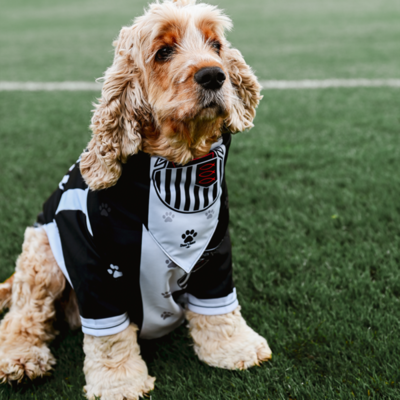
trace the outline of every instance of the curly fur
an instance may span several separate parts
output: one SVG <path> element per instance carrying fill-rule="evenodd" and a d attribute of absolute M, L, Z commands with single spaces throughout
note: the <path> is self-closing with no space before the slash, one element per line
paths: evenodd
<path fill-rule="evenodd" d="M 87 395 L 88 399 L 95 399 L 95 395 L 103 400 L 135 400 L 154 389 L 154 384 L 155 378 L 148 375 L 147 367 L 140 355 L 140 349 L 137 343 L 137 325 L 131 324 L 127 329 L 115 335 L 100 337 L 96 337 L 89 335 L 85 335 L 84 340 L 84 351 L 86 356 L 84 364 L 84 369 L 86 380 L 86 386 L 83 388 Z"/>
<path fill-rule="evenodd" d="M 81 173 L 91 190 L 101 190 L 116 184 L 129 157 L 141 150 L 151 155 L 162 156 L 173 162 L 183 164 L 208 153 L 211 146 L 226 129 L 233 133 L 252 128 L 256 108 L 261 98 L 257 79 L 238 50 L 232 48 L 223 33 L 232 27 L 231 20 L 213 5 L 196 4 L 195 0 L 166 1 L 151 4 L 148 10 L 129 27 L 123 27 L 116 42 L 113 64 L 105 73 L 102 94 L 95 107 L 91 123 L 92 137 L 81 159 Z M 75 328 L 81 325 L 75 293 L 67 283 L 53 256 L 45 230 L 41 228 L 27 228 L 22 253 L 18 259 L 15 275 L 0 285 L 0 309 L 11 308 L 0 324 L 0 382 L 20 382 L 25 376 L 32 379 L 49 373 L 56 362 L 47 346 L 57 333 L 52 326 L 56 311 L 55 302 L 60 300 L 70 326 Z M 115 335 L 102 337 L 84 336 L 86 391 L 89 400 L 101 395 L 102 400 L 136 400 L 154 388 L 154 378 L 149 376 L 137 343 L 137 327 L 132 324 L 125 330 Z M 238 308 L 228 315 L 204 316 L 188 311 L 187 316 L 195 350 L 200 359 L 212 366 L 230 369 L 250 367 L 270 358 L 271 352 L 266 341 L 245 324 Z M 204 67 L 220 67 L 228 78 L 218 91 L 207 91 L 195 82 L 194 74 Z M 165 63 L 158 62 L 156 54 L 161 47 L 174 44 L 174 55 Z M 216 42 L 222 46 L 218 52 L 211 44 Z"/>
<path fill-rule="evenodd" d="M 229 73 L 231 81 L 235 88 L 238 94 L 229 116 L 225 121 L 227 128 L 233 133 L 244 131 L 252 128 L 257 106 L 262 98 L 260 94 L 261 86 L 255 77 L 253 72 L 250 67 L 246 64 L 239 50 L 230 48 L 225 51 L 224 56 L 226 64 L 229 66 Z"/>
<path fill-rule="evenodd" d="M 22 254 L 17 261 L 16 271 L 13 280 L 11 306 L 10 310 L 1 322 L 0 329 L 0 381 L 21 381 L 25 375 L 31 379 L 48 374 L 56 362 L 47 345 L 56 335 L 52 323 L 55 317 L 55 300 L 60 297 L 65 286 L 65 278 L 54 258 L 44 229 L 26 228 Z"/>
<path fill-rule="evenodd" d="M 267 360 L 271 359 L 271 351 L 265 339 L 251 329 L 246 323 L 241 315 L 239 306 L 232 312 L 227 314 L 210 316 L 204 315 L 200 315 L 191 311 L 187 311 L 186 316 L 190 333 L 194 341 L 194 349 L 199 358 L 210 366 L 228 369 L 246 369 Z"/>
<path fill-rule="evenodd" d="M 0 285 L 0 311 L 4 310 L 10 307 L 12 294 L 12 287 L 14 279 L 14 273 L 13 275 L 9 277 L 6 281 L 1 284 Z"/>

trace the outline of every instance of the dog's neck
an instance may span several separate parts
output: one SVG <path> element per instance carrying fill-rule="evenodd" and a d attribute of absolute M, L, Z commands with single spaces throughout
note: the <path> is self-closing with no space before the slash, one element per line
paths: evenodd
<path fill-rule="evenodd" d="M 197 121 L 193 120 L 188 122 L 178 121 L 171 119 L 164 121 L 160 127 L 156 128 L 154 124 L 150 124 L 143 129 L 143 133 L 142 150 L 152 156 L 158 156 L 163 157 L 174 163 L 184 165 L 193 160 L 208 154 L 213 143 L 216 143 L 222 134 L 223 118 L 218 118 L 212 121 L 202 120 Z"/>

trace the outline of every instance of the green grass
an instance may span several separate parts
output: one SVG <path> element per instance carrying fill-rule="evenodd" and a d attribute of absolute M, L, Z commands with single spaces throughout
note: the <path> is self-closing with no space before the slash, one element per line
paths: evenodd
<path fill-rule="evenodd" d="M 151 375 L 158 377 L 151 400 L 326 399 L 400 399 L 400 267 L 400 175 L 397 168 L 400 155 L 399 89 L 330 89 L 326 90 L 267 91 L 259 108 L 254 130 L 234 138 L 227 170 L 230 199 L 235 281 L 243 314 L 249 325 L 267 338 L 274 354 L 271 362 L 244 372 L 213 369 L 196 359 L 185 326 L 162 339 L 140 342 Z M 252 0 L 246 2 L 224 0 L 219 3 L 233 16 L 236 29 L 228 36 L 242 51 L 263 79 L 284 79 L 347 77 L 371 77 L 390 78 L 399 76 L 399 3 L 394 1 L 349 2 Z M 0 281 L 11 275 L 22 244 L 24 228 L 33 222 L 42 204 L 88 142 L 91 103 L 97 94 L 82 92 L 33 93 L 21 92 L 1 92 L 0 100 Z M 100 76 L 112 58 L 110 43 L 120 28 L 142 9 L 143 4 L 117 0 L 111 3 L 88 1 L 53 2 L 41 0 L 31 3 L 16 0 L 3 6 L 0 18 L 0 80 L 88 80 Z M 0 400 L 82 399 L 83 373 L 82 333 L 70 331 L 59 321 L 61 334 L 51 346 L 58 362 L 52 376 L 17 386 L 0 385 Z"/>
<path fill-rule="evenodd" d="M 223 399 L 354 398 L 367 397 L 368 393 L 379 398 L 400 398 L 399 323 L 400 272 L 398 266 L 400 258 L 400 178 L 398 171 L 400 148 L 398 105 L 400 92 L 395 90 L 352 89 L 344 90 L 265 92 L 253 132 L 235 136 L 227 170 L 230 197 L 235 279 L 244 316 L 252 327 L 267 337 L 274 353 L 272 362 L 246 372 L 232 372 L 212 369 L 198 361 L 192 350 L 184 326 L 164 339 L 143 343 L 144 355 L 151 373 L 158 379 L 151 399 Z M 33 221 L 44 199 L 53 189 L 88 140 L 87 124 L 92 93 L 2 93 L 0 97 L 2 123 L 0 225 L 2 231 L 0 278 L 6 278 L 12 271 L 14 261 L 20 250 L 24 228 Z M 82 372 L 82 334 L 66 332 L 64 327 L 62 336 L 51 346 L 59 362 L 53 376 L 18 387 L 0 386 L 1 399 L 80 399 L 84 378 Z"/>
<path fill-rule="evenodd" d="M 235 25 L 234 30 L 228 36 L 229 40 L 242 51 L 246 58 L 262 79 L 351 78 L 395 78 L 399 76 L 400 53 L 399 49 L 400 25 L 400 2 L 396 0 L 267 0 L 210 0 L 209 3 L 217 4 L 231 16 Z M 0 16 L 0 80 L 33 81 L 93 80 L 101 75 L 111 62 L 113 54 L 111 44 L 122 26 L 130 24 L 134 16 L 140 15 L 148 1 L 118 0 L 37 0 L 30 2 L 23 0 L 3 1 Z"/>

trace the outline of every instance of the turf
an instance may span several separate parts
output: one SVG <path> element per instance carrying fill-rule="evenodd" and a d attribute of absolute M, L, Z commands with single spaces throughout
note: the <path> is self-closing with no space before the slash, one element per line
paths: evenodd
<path fill-rule="evenodd" d="M 243 314 L 250 325 L 267 338 L 273 351 L 273 361 L 245 372 L 217 370 L 204 365 L 195 357 L 185 326 L 159 340 L 141 342 L 142 352 L 152 375 L 158 377 L 152 399 L 214 400 L 237 399 L 400 399 L 400 306 L 400 177 L 398 171 L 400 152 L 399 89 L 330 89 L 326 90 L 267 91 L 260 106 L 253 131 L 235 136 L 227 169 L 230 201 L 234 264 L 234 277 Z M 228 10 L 237 25 L 229 37 L 243 52 L 262 78 L 398 77 L 398 5 L 395 1 L 349 2 L 278 2 L 253 0 L 245 2 L 223 0 L 220 4 Z M 21 246 L 25 227 L 33 222 L 45 198 L 51 193 L 89 140 L 90 109 L 96 93 L 74 92 L 43 93 L 2 92 L 0 98 L 0 281 L 12 273 Z M 140 12 L 142 4 L 117 0 L 112 3 L 83 1 L 53 2 L 38 0 L 35 5 L 16 0 L 2 8 L 0 25 L 1 57 L 1 80 L 85 80 L 99 76 L 112 59 L 109 43 L 121 25 L 128 23 L 132 13 Z M 61 333 L 51 347 L 58 361 L 52 376 L 18 386 L 0 385 L 0 400 L 82 399 L 83 373 L 82 333 L 70 331 L 59 321 Z"/>
<path fill-rule="evenodd" d="M 374 396 L 399 399 L 399 319 L 400 273 L 398 269 L 400 232 L 400 180 L 397 161 L 400 155 L 398 104 L 400 93 L 395 90 L 343 90 L 266 92 L 253 131 L 235 137 L 227 169 L 230 198 L 235 280 L 244 315 L 251 326 L 267 337 L 274 353 L 272 362 L 246 372 L 232 372 L 212 369 L 199 362 L 192 351 L 186 329 L 182 327 L 166 338 L 141 344 L 151 373 L 158 378 L 152 399 L 209 399 L 346 398 Z M 88 140 L 87 123 L 93 94 L 71 93 L 1 93 L 1 170 L 0 226 L 2 231 L 0 278 L 6 278 L 11 272 L 22 242 L 24 227 L 33 221 L 46 194 L 50 193 Z M 84 379 L 82 371 L 81 333 L 63 333 L 51 347 L 59 362 L 52 377 L 26 384 L 22 388 L 0 387 L 1 398 L 20 399 L 79 399 Z"/>
<path fill-rule="evenodd" d="M 400 2 L 396 0 L 296 0 L 210 0 L 209 2 L 224 8 L 235 24 L 234 30 L 228 36 L 229 40 L 242 51 L 248 61 L 263 79 L 350 78 L 384 78 L 397 77 L 399 73 L 400 54 L 398 42 L 400 35 Z M 30 2 L 23 0 L 14 0 L 7 2 L 3 1 L 0 16 L 0 80 L 33 81 L 93 80 L 101 75 L 109 65 L 112 59 L 111 43 L 123 25 L 129 25 L 134 16 L 140 15 L 148 1 L 116 0 L 37 0 Z"/>

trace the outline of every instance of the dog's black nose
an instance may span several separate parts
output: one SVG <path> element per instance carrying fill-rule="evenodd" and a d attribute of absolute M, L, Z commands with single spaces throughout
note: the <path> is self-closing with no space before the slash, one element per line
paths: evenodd
<path fill-rule="evenodd" d="M 217 67 L 207 67 L 199 70 L 194 76 L 195 81 L 203 87 L 203 88 L 213 90 L 217 90 L 221 88 L 223 84 L 226 79 L 225 75 L 221 68 Z"/>

